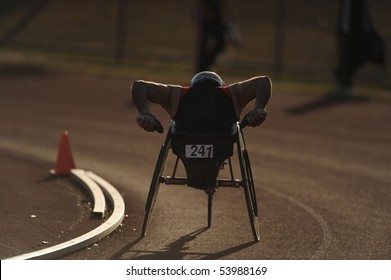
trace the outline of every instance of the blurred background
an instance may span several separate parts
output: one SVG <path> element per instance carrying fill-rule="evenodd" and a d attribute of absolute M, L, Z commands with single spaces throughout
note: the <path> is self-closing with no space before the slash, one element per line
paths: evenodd
<path fill-rule="evenodd" d="M 197 39 L 196 10 L 194 0 L 146 0 L 140 1 L 134 0 L 0 0 L 0 66 L 2 74 L 16 70 L 15 65 L 19 65 L 19 72 L 23 67 L 43 71 L 50 68 L 73 72 L 87 71 L 100 73 L 124 75 L 132 79 L 152 79 L 164 82 L 186 83 L 195 72 Z M 231 22 L 236 26 L 241 38 L 240 47 L 228 44 L 215 61 L 210 69 L 230 77 L 228 82 L 245 77 L 262 74 L 268 74 L 275 80 L 294 81 L 321 84 L 332 87 L 334 82 L 333 70 L 337 62 L 336 46 L 337 40 L 338 0 L 301 0 L 289 1 L 243 0 L 241 1 L 229 1 L 226 11 Z M 391 0 L 369 0 L 369 12 L 372 17 L 373 26 L 382 37 L 386 46 L 386 53 L 390 54 L 391 38 Z M 361 67 L 355 78 L 354 87 L 372 86 L 387 90 L 391 87 L 390 75 L 385 68 L 369 63 Z M 391 59 L 387 56 L 387 66 Z"/>

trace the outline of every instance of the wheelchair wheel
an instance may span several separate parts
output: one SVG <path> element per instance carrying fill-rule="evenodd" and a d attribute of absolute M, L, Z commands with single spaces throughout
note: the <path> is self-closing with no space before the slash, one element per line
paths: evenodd
<path fill-rule="evenodd" d="M 252 231 L 255 241 L 260 241 L 260 235 L 258 217 L 258 212 L 257 203 L 252 172 L 249 158 L 247 150 L 246 150 L 243 137 L 241 133 L 239 133 L 238 150 L 241 171 L 242 177 L 242 182 L 244 190 L 247 207 L 249 217 Z"/>
<path fill-rule="evenodd" d="M 145 236 L 149 225 L 150 218 L 152 214 L 153 208 L 154 208 L 161 182 L 160 179 L 163 173 L 165 165 L 167 159 L 168 151 L 170 147 L 171 138 L 171 134 L 172 133 L 168 132 L 165 142 L 162 146 L 159 155 L 155 168 L 152 179 L 149 191 L 145 208 L 145 214 L 143 226 L 142 231 L 142 236 Z"/>
<path fill-rule="evenodd" d="M 213 192 L 209 191 L 207 194 L 208 196 L 208 228 L 212 227 L 211 226 L 212 216 L 212 206 L 213 196 Z"/>
<path fill-rule="evenodd" d="M 244 158 L 246 167 L 247 179 L 247 188 L 245 188 L 245 192 L 247 207 L 251 224 L 254 237 L 256 241 L 260 241 L 260 235 L 258 217 L 258 210 L 254 184 L 251 167 L 247 150 L 245 150 L 244 153 Z"/>
<path fill-rule="evenodd" d="M 217 189 L 215 187 L 214 189 L 210 189 L 206 191 L 208 198 L 208 228 L 210 228 L 212 223 L 212 208 L 213 200 L 213 196 Z"/>

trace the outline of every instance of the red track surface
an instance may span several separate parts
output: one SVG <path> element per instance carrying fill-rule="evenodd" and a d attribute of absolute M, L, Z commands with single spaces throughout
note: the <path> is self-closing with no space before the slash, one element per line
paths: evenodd
<path fill-rule="evenodd" d="M 86 232 L 101 222 L 91 218 L 86 195 L 66 178 L 50 178 L 47 172 L 54 166 L 61 133 L 67 129 L 77 167 L 94 171 L 115 186 L 124 195 L 127 216 L 121 228 L 94 246 L 65 257 L 69 259 L 326 259 L 390 259 L 391 167 L 391 104 L 368 99 L 356 98 L 343 101 L 332 101 L 321 98 L 322 92 L 308 96 L 279 90 L 279 84 L 275 83 L 275 92 L 268 108 L 269 119 L 261 128 L 244 130 L 254 174 L 260 213 L 261 242 L 253 243 L 242 190 L 222 188 L 215 196 L 212 228 L 203 232 L 206 222 L 206 195 L 200 191 L 184 187 L 162 187 L 147 237 L 140 239 L 145 202 L 152 173 L 164 135 L 146 133 L 135 125 L 136 112 L 130 101 L 129 88 L 132 80 L 89 76 L 69 76 L 40 73 L 40 75 L 11 76 L 3 74 L 0 80 L 0 168 L 1 172 L 0 197 L 0 255 L 2 259 L 59 243 Z M 160 109 L 156 108 L 166 127 L 169 121 Z"/>

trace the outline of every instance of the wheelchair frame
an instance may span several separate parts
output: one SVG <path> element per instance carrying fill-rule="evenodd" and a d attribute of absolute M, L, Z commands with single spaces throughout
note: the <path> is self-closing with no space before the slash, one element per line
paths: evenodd
<path fill-rule="evenodd" d="M 242 129 L 238 121 L 236 124 L 236 132 L 233 136 L 233 143 L 236 147 L 240 168 L 241 179 L 234 178 L 231 160 L 231 155 L 227 158 L 230 174 L 230 178 L 226 179 L 216 178 L 216 183 L 215 187 L 204 189 L 208 197 L 208 216 L 207 218 L 208 228 L 211 227 L 212 217 L 212 209 L 213 195 L 218 188 L 223 187 L 234 187 L 239 188 L 243 186 L 252 233 L 255 241 L 260 241 L 260 235 L 258 219 L 258 210 L 253 178 L 249 157 L 245 144 Z M 180 156 L 176 155 L 176 160 L 171 177 L 163 175 L 169 151 L 172 146 L 173 134 L 170 127 L 164 142 L 160 150 L 159 156 L 155 167 L 145 207 L 145 214 L 142 232 L 142 236 L 145 236 L 147 231 L 159 190 L 161 184 L 172 185 L 187 185 L 188 181 L 188 177 L 177 177 L 176 172 Z"/>

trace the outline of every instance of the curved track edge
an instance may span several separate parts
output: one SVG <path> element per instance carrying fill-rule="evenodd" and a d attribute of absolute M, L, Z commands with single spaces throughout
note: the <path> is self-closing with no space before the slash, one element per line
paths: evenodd
<path fill-rule="evenodd" d="M 54 259 L 66 255 L 84 248 L 98 241 L 112 232 L 120 225 L 125 215 L 125 203 L 120 193 L 109 182 L 92 172 L 79 169 L 75 169 L 70 172 L 81 180 L 86 177 L 90 179 L 83 181 L 86 187 L 90 187 L 88 183 L 92 180 L 99 185 L 105 195 L 110 201 L 113 208 L 110 217 L 102 224 L 93 230 L 76 238 L 60 244 L 36 251 L 8 258 L 7 260 L 18 260 L 41 259 Z"/>

